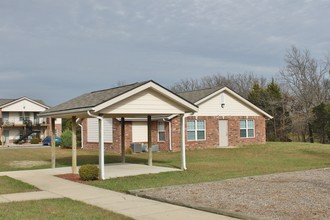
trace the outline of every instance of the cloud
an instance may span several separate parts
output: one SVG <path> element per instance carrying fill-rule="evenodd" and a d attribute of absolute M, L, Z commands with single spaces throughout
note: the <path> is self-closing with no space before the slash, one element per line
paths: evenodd
<path fill-rule="evenodd" d="M 163 1 L 143 0 L 138 1 L 120 0 L 105 1 L 95 0 L 52 1 L 30 0 L 20 0 L 16 1 L 4 0 L 0 2 L 0 80 L 7 82 L 15 81 L 20 89 L 15 91 L 7 87 L 0 87 L 0 93 L 4 98 L 13 94 L 31 96 L 40 94 L 45 101 L 53 105 L 66 100 L 71 96 L 94 90 L 112 87 L 117 81 L 133 82 L 148 79 L 152 79 L 169 86 L 183 78 L 192 77 L 196 78 L 217 73 L 251 72 L 268 77 L 274 76 L 283 64 L 283 59 L 286 49 L 294 44 L 299 48 L 309 48 L 314 56 L 322 56 L 330 46 L 330 32 L 327 28 L 328 22 L 326 18 L 330 5 L 329 1 L 305 1 L 295 0 L 291 1 L 249 0 L 236 1 L 226 0 L 219 1 L 209 0 L 167 0 Z"/>

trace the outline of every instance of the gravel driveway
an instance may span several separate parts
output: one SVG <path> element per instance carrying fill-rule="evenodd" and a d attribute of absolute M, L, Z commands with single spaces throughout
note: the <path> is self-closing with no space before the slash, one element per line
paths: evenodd
<path fill-rule="evenodd" d="M 197 208 L 221 214 L 225 214 L 242 218 L 271 219 L 330 219 L 330 168 L 277 174 L 249 177 L 212 182 L 167 187 L 134 191 L 133 193 L 141 196 Z"/>

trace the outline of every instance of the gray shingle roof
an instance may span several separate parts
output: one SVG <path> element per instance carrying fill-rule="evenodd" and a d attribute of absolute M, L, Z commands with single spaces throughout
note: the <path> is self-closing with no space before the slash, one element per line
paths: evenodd
<path fill-rule="evenodd" d="M 192 91 L 182 92 L 177 93 L 178 95 L 187 100 L 193 103 L 195 103 L 200 100 L 215 92 L 221 88 L 217 87 L 216 88 L 212 88 L 197 90 Z"/>
<path fill-rule="evenodd" d="M 2 106 L 15 100 L 17 99 L 0 99 L 0 106 Z"/>
<path fill-rule="evenodd" d="M 43 112 L 43 114 L 46 113 L 57 112 L 69 110 L 78 109 L 92 108 L 96 106 L 114 98 L 125 93 L 142 85 L 150 81 L 144 81 L 146 82 L 141 82 L 123 86 L 102 90 L 86 93 L 82 95 L 67 101 L 63 103 L 49 109 Z"/>

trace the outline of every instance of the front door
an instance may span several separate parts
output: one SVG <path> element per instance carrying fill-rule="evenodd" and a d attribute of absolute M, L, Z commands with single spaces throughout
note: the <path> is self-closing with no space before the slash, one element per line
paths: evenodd
<path fill-rule="evenodd" d="M 224 147 L 228 146 L 228 120 L 219 120 L 219 145 L 220 147 Z"/>

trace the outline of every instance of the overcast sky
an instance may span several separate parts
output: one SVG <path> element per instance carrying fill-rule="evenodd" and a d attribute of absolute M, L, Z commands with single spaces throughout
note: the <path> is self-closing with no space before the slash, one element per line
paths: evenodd
<path fill-rule="evenodd" d="M 285 65 L 283 59 L 287 49 L 294 45 L 300 49 L 309 49 L 314 57 L 320 58 L 330 51 L 330 0 L 206 0 L 113 0 L 109 1 L 87 0 L 0 0 L 0 98 L 18 98 L 24 96 L 35 99 L 43 99 L 48 105 L 53 106 L 84 93 L 115 86 L 120 82 L 130 83 L 151 79 L 167 87 L 182 79 L 191 78 L 200 78 L 207 75 L 252 72 L 269 78 L 278 74 L 279 69 Z"/>

